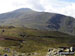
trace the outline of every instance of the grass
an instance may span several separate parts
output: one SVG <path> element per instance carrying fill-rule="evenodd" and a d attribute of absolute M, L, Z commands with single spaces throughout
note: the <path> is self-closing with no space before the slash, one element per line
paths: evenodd
<path fill-rule="evenodd" d="M 40 30 L 25 28 L 17 27 L 15 28 L 0 28 L 0 36 L 6 36 L 11 38 L 16 37 L 14 38 L 19 38 L 24 40 L 25 41 L 21 42 L 17 40 L 18 41 L 12 40 L 0 40 L 0 46 L 8 47 L 12 47 L 14 49 L 19 52 L 29 53 L 36 52 L 41 53 L 41 56 L 47 52 L 49 48 L 53 47 L 68 46 L 74 46 L 75 44 L 74 45 L 75 41 L 73 40 L 75 40 L 74 36 L 71 36 L 67 34 L 59 32 L 53 31 L 55 32 L 51 31 L 40 31 Z M 24 37 L 19 35 L 26 35 Z M 4 29 L 6 31 L 2 32 L 3 29 Z M 74 44 L 71 44 L 72 43 Z"/>
<path fill-rule="evenodd" d="M 16 46 L 20 44 L 20 42 L 19 41 L 15 41 L 7 40 L 0 40 L 0 46 L 8 47 L 12 46 Z"/>

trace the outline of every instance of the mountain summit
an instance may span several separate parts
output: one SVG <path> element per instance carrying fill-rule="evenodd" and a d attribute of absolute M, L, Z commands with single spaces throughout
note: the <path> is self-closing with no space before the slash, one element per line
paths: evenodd
<path fill-rule="evenodd" d="M 9 26 L 12 25 L 17 27 L 18 26 L 22 26 L 20 27 L 24 26 L 30 28 L 42 30 L 54 31 L 58 31 L 63 32 L 74 35 L 75 33 L 75 19 L 72 17 L 59 14 L 54 13 L 42 12 L 38 12 L 31 10 L 33 9 L 25 8 L 20 8 L 22 9 L 18 9 L 14 11 L 6 13 L 0 14 L 0 25 L 4 25 L 7 26 L 5 25 Z"/>
<path fill-rule="evenodd" d="M 14 11 L 17 12 L 23 12 L 32 11 L 32 9 L 28 8 L 21 8 Z"/>

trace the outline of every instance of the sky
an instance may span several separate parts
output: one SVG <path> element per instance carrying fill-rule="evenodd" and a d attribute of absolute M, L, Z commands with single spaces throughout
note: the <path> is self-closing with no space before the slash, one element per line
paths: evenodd
<path fill-rule="evenodd" d="M 62 14 L 70 16 L 75 17 L 75 0 L 0 0 L 0 14 L 3 13 L 4 13 L 15 10 L 21 8 L 30 8 L 36 11 L 40 11 L 41 13 L 41 11 L 46 12 L 50 12 Z"/>

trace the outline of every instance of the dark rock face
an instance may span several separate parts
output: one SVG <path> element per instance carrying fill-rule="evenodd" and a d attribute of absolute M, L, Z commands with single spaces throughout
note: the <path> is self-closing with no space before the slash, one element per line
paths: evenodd
<path fill-rule="evenodd" d="M 65 17 L 62 15 L 58 14 L 53 17 L 48 21 L 49 25 L 48 26 L 49 28 L 53 28 L 57 30 L 61 27 L 60 26 L 61 20 Z"/>
<path fill-rule="evenodd" d="M 71 32 L 72 34 L 73 30 L 73 24 L 74 20 L 71 18 L 69 18 L 68 23 L 67 21 L 66 25 L 68 32 Z"/>

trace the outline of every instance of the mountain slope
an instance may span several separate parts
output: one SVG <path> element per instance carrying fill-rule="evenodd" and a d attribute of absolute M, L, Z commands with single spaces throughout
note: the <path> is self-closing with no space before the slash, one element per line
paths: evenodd
<path fill-rule="evenodd" d="M 18 27 L 16 26 L 22 26 L 35 29 L 44 30 L 48 30 L 51 31 L 49 30 L 54 31 L 59 31 L 74 35 L 75 33 L 75 19 L 72 17 L 67 16 L 59 14 L 54 13 L 42 12 L 37 12 L 32 10 L 28 8 L 23 8 L 10 12 L 2 14 L 0 14 L 0 25 L 6 25 L 4 26 L 11 25 Z"/>

